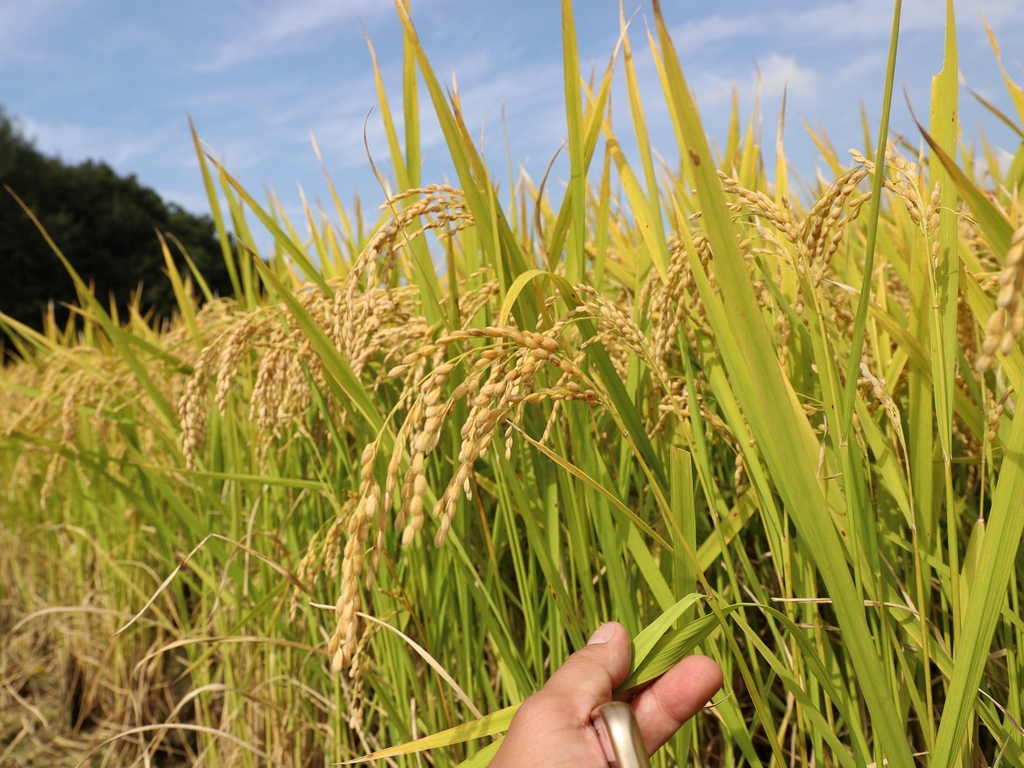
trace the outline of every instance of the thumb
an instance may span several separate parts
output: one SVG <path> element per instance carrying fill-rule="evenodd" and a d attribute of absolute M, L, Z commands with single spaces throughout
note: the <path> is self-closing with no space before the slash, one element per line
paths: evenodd
<path fill-rule="evenodd" d="M 538 694 L 537 698 L 557 703 L 580 725 L 589 725 L 591 714 L 596 707 L 611 700 L 613 691 L 628 675 L 631 658 L 629 635 L 623 626 L 615 621 L 600 626 L 590 639 L 587 646 L 574 653 L 553 675 Z"/>
<path fill-rule="evenodd" d="M 542 689 L 525 700 L 514 718 L 506 738 L 491 764 L 492 768 L 519 768 L 524 765 L 573 767 L 606 765 L 608 757 L 595 729 L 591 725 L 591 714 L 598 706 L 611 700 L 613 690 L 627 677 L 631 656 L 629 637 L 623 625 L 613 622 L 602 625 L 592 636 L 588 645 L 575 653 L 555 672 Z"/>

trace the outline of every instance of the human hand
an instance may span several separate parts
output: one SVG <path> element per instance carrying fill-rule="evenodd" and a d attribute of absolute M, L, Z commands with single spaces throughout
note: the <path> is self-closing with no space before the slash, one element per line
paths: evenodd
<path fill-rule="evenodd" d="M 613 757 L 610 747 L 592 726 L 591 715 L 598 706 L 613 700 L 613 690 L 628 677 L 631 655 L 629 635 L 621 624 L 610 622 L 596 630 L 586 647 L 573 654 L 552 676 L 539 692 L 529 697 L 519 709 L 500 748 L 490 764 L 491 768 L 607 768 Z M 689 656 L 630 699 L 626 693 L 615 698 L 629 701 L 650 755 L 655 752 L 688 720 L 707 703 L 722 684 L 722 672 L 713 660 L 703 656 Z"/>

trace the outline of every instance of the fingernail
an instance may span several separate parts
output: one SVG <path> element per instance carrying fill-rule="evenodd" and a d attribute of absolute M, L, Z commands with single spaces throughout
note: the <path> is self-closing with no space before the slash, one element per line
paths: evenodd
<path fill-rule="evenodd" d="M 587 644 L 589 645 L 605 643 L 611 639 L 615 632 L 615 628 L 613 622 L 608 622 L 599 627 L 590 638 Z"/>

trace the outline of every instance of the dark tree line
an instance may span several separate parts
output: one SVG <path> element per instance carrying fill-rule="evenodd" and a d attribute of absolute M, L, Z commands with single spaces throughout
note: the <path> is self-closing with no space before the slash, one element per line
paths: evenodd
<path fill-rule="evenodd" d="M 133 174 L 122 178 L 107 164 L 90 160 L 75 166 L 39 152 L 13 119 L 0 106 L 0 312 L 39 330 L 49 302 L 54 301 L 58 322 L 66 323 L 69 312 L 63 305 L 77 302 L 73 281 L 38 230 L 4 186 L 10 187 L 30 208 L 82 278 L 95 286 L 95 294 L 106 307 L 112 295 L 123 314 L 133 292 L 142 286 L 142 307 L 168 318 L 176 305 L 156 231 L 173 234 L 182 244 L 214 293 L 231 295 L 231 286 L 211 217 L 196 216 L 171 203 L 165 203 L 155 191 L 141 185 Z M 184 278 L 189 268 L 171 241 L 167 242 Z"/>

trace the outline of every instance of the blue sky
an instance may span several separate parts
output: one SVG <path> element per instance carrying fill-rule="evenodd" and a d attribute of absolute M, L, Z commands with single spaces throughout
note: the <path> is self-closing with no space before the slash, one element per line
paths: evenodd
<path fill-rule="evenodd" d="M 0 0 L 0 101 L 44 151 L 71 161 L 102 159 L 188 209 L 203 212 L 207 207 L 188 131 L 187 116 L 191 115 L 201 136 L 253 193 L 271 187 L 290 211 L 298 210 L 300 184 L 310 199 L 328 197 L 308 136 L 314 131 L 333 180 L 344 200 L 358 189 L 367 205 L 380 203 L 381 192 L 370 171 L 363 145 L 364 118 L 377 101 L 362 26 L 373 39 L 395 111 L 400 113 L 401 27 L 390 0 L 179 0 L 158 3 L 135 0 Z M 724 139 L 732 90 L 738 87 L 744 115 L 750 110 L 755 89 L 755 65 L 761 71 L 764 146 L 773 148 L 781 93 L 787 87 L 786 152 L 797 172 L 810 178 L 817 164 L 800 119 L 824 126 L 839 151 L 862 144 L 858 104 L 863 101 L 875 126 L 879 110 L 892 14 L 891 0 L 724 0 L 714 3 L 664 1 L 666 17 L 711 138 Z M 560 11 L 558 0 L 412 0 L 413 16 L 436 73 L 449 81 L 454 71 L 469 124 L 477 136 L 485 123 L 486 153 L 495 169 L 506 168 L 500 118 L 504 106 L 513 161 L 538 178 L 566 135 L 562 95 Z M 1018 46 L 1024 32 L 1024 3 L 1019 0 L 969 0 L 957 3 L 962 81 L 1010 114 L 1014 113 L 981 21 L 984 16 L 1001 42 L 1008 69 L 1020 84 L 1024 78 Z M 944 3 L 939 0 L 905 0 L 896 87 L 906 85 L 918 115 L 927 115 L 930 78 L 941 67 Z M 655 149 L 672 161 L 677 152 L 646 43 L 645 24 L 652 19 L 649 3 L 626 3 L 627 16 L 639 8 L 630 32 Z M 603 68 L 618 36 L 618 0 L 576 0 L 575 9 L 582 64 Z M 448 174 L 441 134 L 423 102 L 424 182 L 441 181 Z M 1016 148 L 1016 139 L 962 91 L 962 127 L 967 138 L 975 136 L 982 121 L 990 138 L 1003 147 Z M 366 123 L 371 152 L 384 165 L 387 154 L 377 110 Z M 632 136 L 624 90 L 614 92 L 617 133 Z M 893 128 L 917 139 L 901 94 L 894 105 Z"/>

